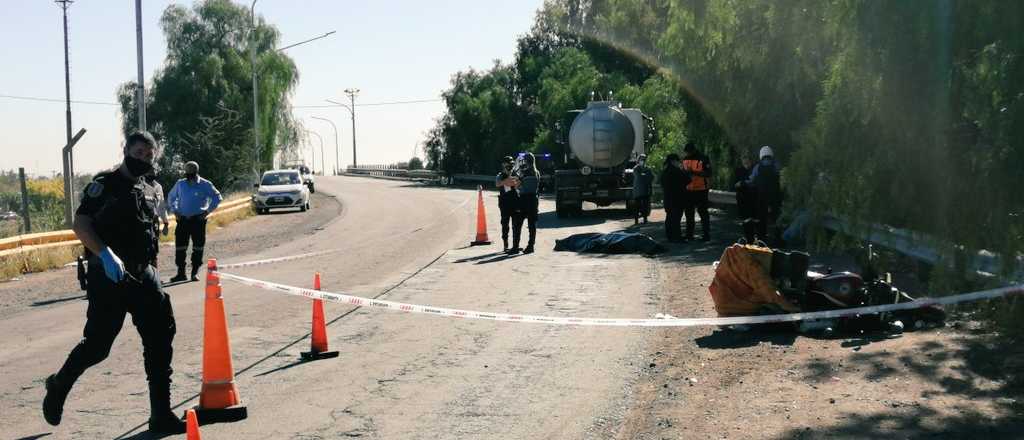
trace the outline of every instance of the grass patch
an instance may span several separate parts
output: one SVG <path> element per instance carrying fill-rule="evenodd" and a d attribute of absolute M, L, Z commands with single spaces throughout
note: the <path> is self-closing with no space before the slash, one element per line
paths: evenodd
<path fill-rule="evenodd" d="M 83 247 L 80 245 L 47 247 L 8 255 L 0 258 L 0 280 L 8 280 L 26 273 L 39 272 L 61 267 L 66 264 L 75 261 L 77 257 L 83 253 Z M 208 226 L 214 228 L 227 226 L 232 223 L 256 215 L 251 203 L 244 208 L 240 208 L 223 214 L 213 216 L 209 219 Z M 161 241 L 173 241 L 174 235 L 172 231 L 166 236 L 161 236 Z"/>
<path fill-rule="evenodd" d="M 4 256 L 0 261 L 0 280 L 7 280 L 25 273 L 39 272 L 61 267 L 66 264 L 75 261 L 77 257 L 83 253 L 83 246 L 79 244 L 71 246 L 60 246 L 36 249 Z"/>
<path fill-rule="evenodd" d="M 223 227 L 229 224 L 255 215 L 255 210 L 250 202 L 246 208 L 241 208 L 222 215 L 216 215 L 210 219 L 209 218 L 208 226 L 219 227 Z"/>

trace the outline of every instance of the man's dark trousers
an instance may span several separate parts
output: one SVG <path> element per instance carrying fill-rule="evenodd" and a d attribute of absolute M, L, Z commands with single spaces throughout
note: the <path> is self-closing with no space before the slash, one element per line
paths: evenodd
<path fill-rule="evenodd" d="M 186 254 L 190 239 L 192 243 L 191 263 L 192 265 L 192 273 L 194 276 L 203 265 L 203 255 L 204 251 L 207 220 L 205 215 L 199 215 L 190 217 L 179 216 L 175 231 L 175 260 L 179 275 L 185 273 Z"/>
<path fill-rule="evenodd" d="M 128 279 L 116 284 L 106 277 L 100 258 L 93 257 L 89 260 L 87 278 L 87 319 L 83 333 L 83 338 L 70 353 L 65 363 L 56 376 L 59 383 L 68 388 L 89 368 L 105 359 L 122 326 L 127 313 L 132 314 L 132 321 L 140 335 L 143 346 L 144 365 L 150 388 L 150 399 L 166 405 L 171 379 L 172 342 L 177 329 L 169 296 L 163 292 L 160 281 L 153 267 L 147 265 L 140 271 L 134 271 L 126 262 L 126 270 L 139 281 Z"/>
<path fill-rule="evenodd" d="M 510 223 L 516 211 L 515 204 L 515 200 L 501 200 L 499 197 L 499 208 L 501 220 L 500 219 L 501 229 L 501 234 L 504 246 L 508 248 L 508 238 L 510 226 Z"/>
<path fill-rule="evenodd" d="M 685 200 L 686 234 L 686 239 L 694 239 L 694 234 L 695 224 L 694 211 L 696 210 L 700 217 L 703 231 L 704 238 L 710 237 L 709 198 L 709 191 L 705 190 L 703 191 L 687 191 L 685 195 Z"/>
<path fill-rule="evenodd" d="M 669 240 L 677 240 L 681 239 L 681 222 L 683 211 L 681 206 L 669 205 L 665 207 L 666 214 L 665 225 L 666 238 Z"/>

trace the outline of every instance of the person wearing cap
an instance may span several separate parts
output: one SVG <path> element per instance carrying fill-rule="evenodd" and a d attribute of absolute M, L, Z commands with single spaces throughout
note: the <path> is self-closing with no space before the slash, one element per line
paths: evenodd
<path fill-rule="evenodd" d="M 663 170 L 660 177 L 663 194 L 663 206 L 666 212 L 665 229 L 667 240 L 671 242 L 682 242 L 681 231 L 681 222 L 685 189 L 689 182 L 689 178 L 682 172 L 679 154 L 671 153 L 666 156 Z"/>
<path fill-rule="evenodd" d="M 177 222 L 175 230 L 175 261 L 177 268 L 177 275 L 169 281 L 174 282 L 185 281 L 185 259 L 190 239 L 193 247 L 191 257 L 191 281 L 198 281 L 198 272 L 203 265 L 203 255 L 204 251 L 207 219 L 208 215 L 216 209 L 222 200 L 221 194 L 212 183 L 198 175 L 199 166 L 195 161 L 190 161 L 185 164 L 185 177 L 178 180 L 168 195 L 167 199 L 168 209 L 175 214 Z"/>
<path fill-rule="evenodd" d="M 774 231 L 774 226 L 780 215 L 782 196 L 779 172 L 772 148 L 764 145 L 759 152 L 759 161 L 754 167 L 745 183 L 746 186 L 752 188 L 755 195 L 755 210 L 754 214 L 757 221 L 757 234 L 763 240 L 769 241 L 768 231 Z"/>
<path fill-rule="evenodd" d="M 534 153 L 527 152 L 521 156 L 521 162 L 516 171 L 518 200 L 518 212 L 513 219 L 513 247 L 507 251 L 510 255 L 520 253 L 529 254 L 534 253 L 539 210 L 539 200 L 538 196 L 540 173 L 536 166 L 536 159 Z M 519 247 L 523 222 L 527 222 L 528 232 L 528 241 L 526 247 L 521 250 Z"/>
<path fill-rule="evenodd" d="M 632 168 L 633 180 L 632 197 L 634 200 L 635 211 L 634 212 L 634 224 L 638 224 L 641 217 L 643 218 L 643 223 L 647 224 L 650 213 L 650 198 L 652 191 L 652 186 L 654 177 L 653 173 L 646 164 L 647 154 L 640 154 L 637 160 L 637 164 Z"/>
<path fill-rule="evenodd" d="M 702 241 L 710 241 L 709 188 L 709 180 L 712 176 L 712 168 L 709 158 L 698 150 L 694 142 L 687 142 L 684 148 L 684 156 L 682 162 L 684 172 L 690 177 L 690 181 L 686 188 L 684 207 L 686 219 L 686 240 L 693 240 L 695 226 L 694 213 L 695 209 L 700 216 L 703 232 Z"/>
<path fill-rule="evenodd" d="M 501 217 L 500 223 L 502 230 L 503 252 L 507 252 L 509 248 L 508 238 L 510 226 L 510 222 L 517 213 L 518 203 L 518 193 L 516 188 L 518 184 L 517 178 L 513 174 L 514 159 L 510 156 L 505 156 L 502 160 L 502 168 L 495 177 L 495 185 L 498 189 L 499 193 L 499 209 Z"/>

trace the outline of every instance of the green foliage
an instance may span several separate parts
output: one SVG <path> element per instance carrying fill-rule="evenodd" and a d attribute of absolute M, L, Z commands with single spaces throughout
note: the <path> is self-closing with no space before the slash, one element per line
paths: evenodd
<path fill-rule="evenodd" d="M 809 210 L 815 219 L 831 214 L 866 224 L 882 223 L 927 233 L 945 242 L 1012 255 L 1024 253 L 1024 200 L 1018 189 L 1024 177 L 1024 33 L 1020 32 L 1024 3 L 997 1 L 737 0 L 604 0 L 600 1 L 550 0 L 545 3 L 530 34 L 520 38 L 512 70 L 468 73 L 479 84 L 514 77 L 500 96 L 525 115 L 512 122 L 478 111 L 465 100 L 450 99 L 447 114 L 427 139 L 429 164 L 462 173 L 493 169 L 497 157 L 524 141 L 517 132 L 504 139 L 498 126 L 525 127 L 527 149 L 562 153 L 558 133 L 568 127 L 565 112 L 582 107 L 591 90 L 603 93 L 612 89 L 625 106 L 639 108 L 655 119 L 656 131 L 649 149 L 653 166 L 686 141 L 695 141 L 718 167 L 713 185 L 724 189 L 742 150 L 755 154 L 761 145 L 771 145 L 781 162 L 788 210 Z M 452 83 L 451 97 L 468 94 L 460 84 L 466 74 L 461 72 Z M 485 149 L 466 149 L 464 138 Z M 812 242 L 825 243 L 828 237 L 812 237 Z"/>
<path fill-rule="evenodd" d="M 409 170 L 420 170 L 424 168 L 423 161 L 417 157 L 413 157 L 408 161 L 407 168 Z"/>
<path fill-rule="evenodd" d="M 249 9 L 226 0 L 206 0 L 198 3 L 191 9 L 178 5 L 167 6 L 159 22 L 167 38 L 168 51 L 164 66 L 154 77 L 147 89 L 147 125 L 166 149 L 160 161 L 160 181 L 168 188 L 180 174 L 184 162 L 194 160 L 201 164 L 201 173 L 220 187 L 230 187 L 237 181 L 248 177 L 255 170 L 268 168 L 280 149 L 296 148 L 299 139 L 297 126 L 289 111 L 288 96 L 298 81 L 298 71 L 292 60 L 277 50 L 279 31 L 260 17 L 256 17 L 255 30 L 251 29 Z M 136 83 L 130 82 L 121 86 L 118 94 L 123 116 L 123 130 L 130 133 L 137 126 L 135 97 Z M 254 146 L 252 68 L 249 49 L 255 49 L 259 113 L 259 147 Z"/>
<path fill-rule="evenodd" d="M 64 229 L 64 199 L 63 178 L 58 176 L 51 178 L 38 178 L 26 179 L 28 198 L 29 213 L 32 226 L 32 232 L 44 232 Z M 2 172 L 0 176 L 0 212 L 14 211 L 22 215 L 22 200 L 19 181 L 17 172 Z M 25 233 L 23 220 L 19 219 L 15 222 L 4 222 L 5 226 L 0 233 L 0 238 Z M 80 180 L 87 180 L 90 176 L 78 176 Z"/>

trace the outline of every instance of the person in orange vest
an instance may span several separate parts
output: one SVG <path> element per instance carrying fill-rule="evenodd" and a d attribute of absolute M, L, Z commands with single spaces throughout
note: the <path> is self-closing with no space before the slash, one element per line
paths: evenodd
<path fill-rule="evenodd" d="M 683 172 L 690 176 L 690 181 L 686 188 L 684 200 L 684 207 L 686 222 L 686 233 L 685 240 L 693 240 L 695 226 L 694 213 L 695 209 L 700 216 L 703 232 L 702 241 L 710 241 L 709 190 L 709 180 L 712 176 L 712 167 L 709 158 L 699 151 L 693 142 L 688 142 L 684 148 L 684 157 L 682 161 Z"/>

